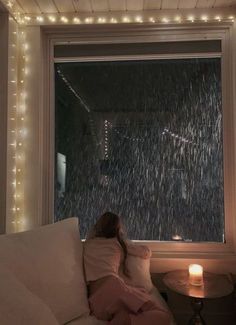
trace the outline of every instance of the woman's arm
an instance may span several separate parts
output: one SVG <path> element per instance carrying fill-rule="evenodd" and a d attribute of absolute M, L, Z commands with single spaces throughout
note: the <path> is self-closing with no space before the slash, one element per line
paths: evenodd
<path fill-rule="evenodd" d="M 128 255 L 130 255 L 138 257 L 145 259 L 146 259 L 150 258 L 152 253 L 150 249 L 146 246 L 145 245 L 135 244 L 131 241 L 130 240 L 126 240 L 125 243 L 127 247 L 127 251 Z"/>

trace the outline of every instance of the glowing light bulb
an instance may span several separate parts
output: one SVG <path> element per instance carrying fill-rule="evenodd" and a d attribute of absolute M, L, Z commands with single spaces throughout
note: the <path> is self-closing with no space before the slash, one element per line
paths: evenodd
<path fill-rule="evenodd" d="M 153 17 L 149 17 L 149 22 L 154 23 L 155 23 L 155 19 Z"/>
<path fill-rule="evenodd" d="M 36 19 L 38 22 L 43 22 L 44 20 L 45 19 L 41 16 L 37 16 Z"/>
<path fill-rule="evenodd" d="M 162 20 L 162 22 L 167 23 L 169 22 L 169 19 L 167 17 L 163 17 Z"/>
<path fill-rule="evenodd" d="M 130 18 L 126 16 L 122 18 L 122 20 L 125 24 L 126 23 L 130 22 Z"/>
<path fill-rule="evenodd" d="M 13 7 L 13 3 L 10 1 L 8 1 L 7 4 L 8 7 L 11 8 Z"/>
<path fill-rule="evenodd" d="M 99 17 L 98 19 L 98 23 L 105 23 L 106 21 L 107 20 L 103 17 Z"/>
<path fill-rule="evenodd" d="M 177 22 L 180 22 L 181 21 L 181 17 L 180 16 L 177 16 L 173 19 Z"/>
<path fill-rule="evenodd" d="M 60 20 L 64 23 L 68 23 L 68 18 L 67 18 L 64 16 L 62 16 Z"/>
<path fill-rule="evenodd" d="M 92 17 L 89 17 L 85 18 L 85 23 L 92 23 L 93 19 Z"/>
<path fill-rule="evenodd" d="M 187 19 L 192 22 L 194 22 L 194 18 L 195 20 L 194 15 L 193 17 L 192 15 L 187 18 Z"/>
<path fill-rule="evenodd" d="M 200 18 L 204 21 L 207 22 L 208 20 L 208 16 L 204 15 Z"/>
<path fill-rule="evenodd" d="M 110 21 L 112 23 L 117 23 L 117 19 L 116 19 L 112 17 Z"/>
<path fill-rule="evenodd" d="M 74 23 L 80 23 L 80 19 L 78 17 L 74 17 L 73 20 Z"/>
<path fill-rule="evenodd" d="M 220 16 L 216 16 L 215 19 L 219 21 L 221 21 L 221 17 Z"/>
<path fill-rule="evenodd" d="M 24 19 L 27 21 L 31 21 L 31 17 L 29 16 L 24 16 Z"/>
<path fill-rule="evenodd" d="M 143 21 L 141 16 L 136 16 L 135 19 L 136 22 L 142 23 Z"/>
<path fill-rule="evenodd" d="M 51 22 L 55 22 L 56 20 L 57 19 L 53 16 L 49 16 L 48 18 Z"/>

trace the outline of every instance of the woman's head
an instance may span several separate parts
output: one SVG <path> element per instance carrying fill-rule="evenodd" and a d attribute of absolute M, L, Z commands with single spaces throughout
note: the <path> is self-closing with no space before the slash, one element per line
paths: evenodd
<path fill-rule="evenodd" d="M 94 236 L 97 237 L 103 237 L 107 238 L 120 237 L 123 233 L 122 227 L 121 220 L 119 216 L 111 212 L 105 212 L 98 220 L 95 225 L 94 228 Z"/>
<path fill-rule="evenodd" d="M 129 277 L 129 273 L 126 265 L 127 253 L 127 248 L 123 238 L 124 235 L 121 220 L 119 216 L 111 212 L 105 212 L 98 220 L 94 226 L 92 230 L 86 239 L 90 239 L 96 237 L 114 238 L 116 237 L 122 248 L 124 254 L 123 265 L 123 271 L 125 275 Z"/>

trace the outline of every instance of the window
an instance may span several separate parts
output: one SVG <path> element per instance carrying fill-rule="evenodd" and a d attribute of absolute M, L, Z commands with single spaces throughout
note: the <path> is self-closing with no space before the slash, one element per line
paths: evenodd
<path fill-rule="evenodd" d="M 56 101 L 55 110 L 56 117 L 55 130 L 55 219 L 59 220 L 71 216 L 79 216 L 81 233 L 84 238 L 88 230 L 102 212 L 110 210 L 122 216 L 130 239 L 167 241 L 204 242 L 224 242 L 224 212 L 222 108 L 221 91 L 221 57 L 199 57 L 199 58 L 108 61 L 99 62 L 94 60 L 88 62 L 56 63 L 55 68 Z"/>

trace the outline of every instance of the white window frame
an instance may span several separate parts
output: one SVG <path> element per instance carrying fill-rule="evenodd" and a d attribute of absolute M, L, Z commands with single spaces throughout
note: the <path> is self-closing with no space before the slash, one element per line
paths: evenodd
<path fill-rule="evenodd" d="M 54 59 L 53 52 L 55 44 L 65 44 L 69 43 L 88 44 L 129 43 L 176 41 L 211 40 L 221 40 L 222 48 L 222 94 L 223 128 L 224 174 L 225 233 L 226 243 L 213 243 L 209 242 L 199 243 L 144 241 L 153 251 L 152 267 L 161 271 L 163 266 L 155 267 L 161 257 L 164 270 L 176 268 L 176 261 L 182 267 L 192 259 L 204 263 L 211 260 L 211 265 L 215 265 L 215 261 L 224 261 L 221 268 L 228 263 L 236 262 L 236 249 L 235 204 L 235 155 L 234 113 L 233 100 L 234 93 L 233 84 L 233 76 L 234 60 L 232 47 L 233 37 L 233 24 L 225 23 L 219 26 L 212 24 L 207 25 L 181 26 L 177 25 L 164 27 L 147 25 L 115 26 L 80 26 L 78 35 L 78 27 L 50 29 L 43 30 L 43 59 L 44 64 L 43 71 L 43 89 L 44 97 L 40 125 L 42 137 L 41 160 L 43 164 L 42 173 L 42 215 L 44 224 L 53 223 L 54 209 L 54 133 L 55 128 L 54 121 L 55 116 L 54 107 Z M 107 56 L 99 60 L 108 60 Z M 89 58 L 80 58 L 85 60 Z"/>

